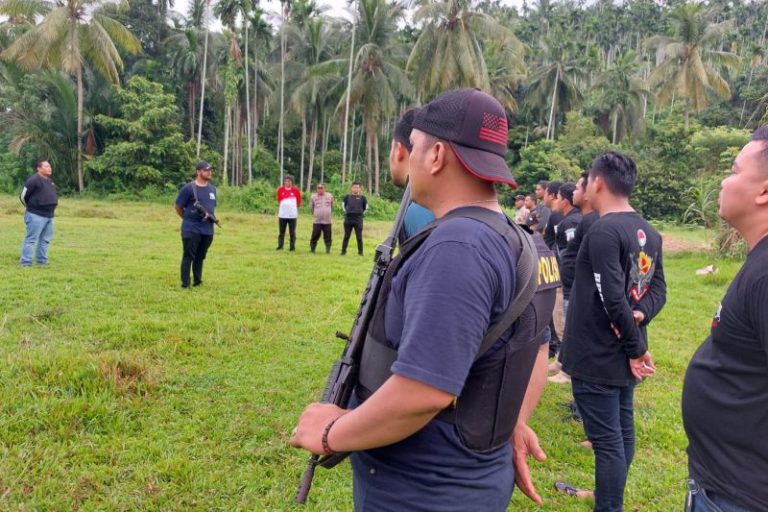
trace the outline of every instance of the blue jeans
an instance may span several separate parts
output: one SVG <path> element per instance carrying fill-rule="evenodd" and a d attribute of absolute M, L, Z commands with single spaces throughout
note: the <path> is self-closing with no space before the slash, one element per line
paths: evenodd
<path fill-rule="evenodd" d="M 24 220 L 26 227 L 26 234 L 22 246 L 20 262 L 21 266 L 30 266 L 32 262 L 34 252 L 38 264 L 47 264 L 48 260 L 48 247 L 53 237 L 53 218 L 44 217 L 26 211 L 24 215 Z"/>
<path fill-rule="evenodd" d="M 750 510 L 732 502 L 731 500 L 718 493 L 704 490 L 693 480 L 689 480 L 689 495 L 688 499 L 691 503 L 690 512 L 751 512 Z"/>
<path fill-rule="evenodd" d="M 572 378 L 573 395 L 582 418 L 585 432 L 592 444 L 595 457 L 595 503 L 594 512 L 621 512 L 627 476 L 634 454 L 633 398 L 634 386 L 620 387 L 592 383 Z"/>

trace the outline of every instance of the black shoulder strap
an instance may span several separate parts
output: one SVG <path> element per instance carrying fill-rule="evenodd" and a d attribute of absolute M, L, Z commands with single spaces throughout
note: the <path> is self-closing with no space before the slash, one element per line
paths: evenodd
<path fill-rule="evenodd" d="M 456 217 L 468 217 L 484 223 L 504 237 L 510 247 L 519 247 L 518 260 L 516 270 L 516 286 L 518 291 L 509 308 L 504 315 L 486 334 L 482 341 L 475 360 L 479 359 L 521 315 L 533 298 L 537 289 L 537 277 L 536 273 L 537 251 L 532 237 L 506 216 L 500 217 L 498 213 L 484 208 L 473 207 L 455 209 L 440 220 Z"/>

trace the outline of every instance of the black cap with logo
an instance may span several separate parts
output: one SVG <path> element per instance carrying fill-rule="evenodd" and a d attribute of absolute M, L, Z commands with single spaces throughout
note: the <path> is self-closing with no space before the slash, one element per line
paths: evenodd
<path fill-rule="evenodd" d="M 504 158 L 507 151 L 508 128 L 505 109 L 495 98 L 477 89 L 457 89 L 447 91 L 439 96 L 417 111 L 413 123 L 414 128 L 449 142 L 455 154 L 466 169 L 476 176 L 484 180 L 507 183 L 511 187 L 517 189 L 517 184 Z"/>

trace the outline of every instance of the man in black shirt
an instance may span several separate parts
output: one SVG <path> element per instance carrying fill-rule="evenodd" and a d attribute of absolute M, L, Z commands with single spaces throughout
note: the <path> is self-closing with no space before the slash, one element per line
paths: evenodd
<path fill-rule="evenodd" d="M 545 204 L 545 198 L 547 191 L 548 181 L 540 181 L 535 188 L 535 197 L 538 202 L 532 209 L 530 217 L 530 222 L 528 225 L 532 230 L 537 231 L 543 235 L 546 227 L 548 223 L 551 211 Z"/>
<path fill-rule="evenodd" d="M 563 183 L 559 181 L 551 181 L 547 185 L 543 203 L 550 212 L 549 216 L 543 232 L 544 240 L 551 249 L 556 249 L 556 237 L 555 228 L 564 217 L 558 211 L 558 192 Z"/>
<path fill-rule="evenodd" d="M 648 349 L 646 326 L 660 311 L 666 301 L 666 289 L 662 266 L 662 237 L 629 205 L 629 197 L 634 187 L 637 171 L 634 162 L 625 155 L 610 152 L 595 159 L 589 172 L 587 194 L 593 207 L 600 215 L 585 237 L 578 254 L 566 325 L 567 343 L 563 344 L 561 356 L 563 371 L 571 375 L 573 394 L 582 417 L 585 432 L 592 444 L 595 456 L 595 512 L 621 512 L 627 475 L 634 453 L 633 394 L 636 382 L 654 374 L 655 367 Z"/>
<path fill-rule="evenodd" d="M 552 181 L 546 184 L 543 200 L 544 206 L 548 212 L 546 224 L 542 225 L 543 238 L 548 247 L 554 250 L 557 256 L 555 226 L 562 220 L 562 216 L 557 210 L 558 204 L 558 193 L 562 183 L 559 181 Z M 557 298 L 553 314 L 553 318 L 550 324 L 551 337 L 549 345 L 549 354 L 551 358 L 556 355 L 560 348 L 564 327 L 563 302 L 562 287 L 557 290 Z M 537 196 L 539 188 L 537 187 Z"/>
<path fill-rule="evenodd" d="M 768 430 L 768 236 L 768 125 L 756 132 L 734 161 L 731 174 L 721 182 L 719 215 L 742 235 L 749 249 L 747 259 L 729 287 L 712 321 L 710 335 L 695 353 L 686 372 L 682 400 L 682 417 L 688 439 L 689 479 L 689 510 L 702 512 L 711 510 L 734 511 L 768 511 L 768 444 L 764 441 Z"/>
<path fill-rule="evenodd" d="M 354 230 L 358 248 L 358 254 L 363 256 L 363 243 L 362 239 L 363 217 L 368 208 L 367 199 L 361 195 L 361 184 L 358 182 L 354 182 L 351 187 L 351 194 L 346 195 L 343 199 L 342 204 L 342 208 L 345 216 L 344 223 L 344 236 L 342 246 L 341 255 L 345 255 L 347 250 L 348 245 L 352 230 Z"/>
<path fill-rule="evenodd" d="M 569 297 L 573 283 L 576 259 L 584 237 L 594 222 L 599 219 L 599 215 L 592 208 L 586 196 L 586 189 L 589 172 L 585 171 L 578 180 L 573 195 L 573 205 L 580 210 L 582 217 L 576 228 L 573 239 L 569 241 L 567 246 L 561 257 L 561 275 L 563 283 L 564 296 Z"/>
<path fill-rule="evenodd" d="M 47 160 L 38 160 L 35 164 L 36 173 L 27 179 L 19 197 L 21 202 L 25 207 L 24 221 L 26 226 L 26 234 L 22 246 L 20 262 L 21 266 L 28 267 L 32 265 L 33 253 L 38 264 L 43 265 L 48 264 L 48 248 L 53 236 L 54 212 L 58 202 L 56 188 L 50 177 L 53 169 Z"/>

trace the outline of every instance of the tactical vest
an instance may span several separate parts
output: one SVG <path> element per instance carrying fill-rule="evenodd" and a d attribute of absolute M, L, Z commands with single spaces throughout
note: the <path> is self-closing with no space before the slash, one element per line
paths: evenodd
<path fill-rule="evenodd" d="M 538 286 L 535 294 L 512 326 L 514 330 L 508 341 L 500 346 L 497 342 L 488 349 L 481 349 L 471 368 L 462 391 L 452 405 L 439 413 L 435 419 L 453 424 L 464 445 L 476 451 L 491 451 L 508 442 L 517 420 L 544 331 L 548 327 L 555 301 L 556 288 L 560 286 L 559 273 L 554 251 L 547 247 L 541 235 L 536 234 L 533 238 L 536 254 L 536 273 Z M 397 358 L 397 351 L 387 343 L 385 328 L 385 311 L 393 277 L 405 261 L 417 250 L 440 223 L 455 217 L 467 217 L 483 222 L 504 238 L 518 259 L 521 255 L 524 233 L 507 218 L 505 223 L 498 215 L 488 216 L 489 209 L 480 216 L 481 208 L 461 208 L 432 223 L 406 242 L 385 273 L 363 349 L 356 392 L 358 398 L 363 401 L 372 395 L 391 375 L 391 367 Z M 494 331 L 496 340 L 505 339 L 504 332 L 495 333 L 495 326 L 489 326 L 488 334 Z M 517 282 L 518 288 L 527 284 Z"/>

